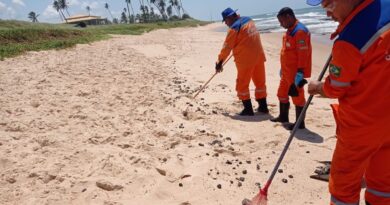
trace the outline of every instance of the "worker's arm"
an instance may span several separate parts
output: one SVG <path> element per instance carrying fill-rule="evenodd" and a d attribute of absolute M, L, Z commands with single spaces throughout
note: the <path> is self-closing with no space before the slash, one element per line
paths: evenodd
<path fill-rule="evenodd" d="M 308 92 L 310 95 L 314 95 L 318 94 L 324 97 L 328 97 L 324 94 L 323 87 L 324 83 L 319 81 L 311 81 L 308 86 Z"/>
<path fill-rule="evenodd" d="M 218 56 L 218 61 L 216 62 L 224 62 L 227 58 L 234 47 L 235 46 L 238 33 L 237 31 L 233 29 L 229 29 L 229 31 L 228 32 L 222 48 L 219 55 Z"/>
<path fill-rule="evenodd" d="M 295 39 L 298 64 L 297 63 L 298 68 L 298 72 L 300 72 L 306 76 L 304 77 L 311 77 L 307 75 L 311 73 L 312 72 L 306 71 L 308 72 L 305 72 L 307 68 L 306 69 L 308 60 L 309 61 L 311 49 L 310 48 L 310 34 L 305 32 L 301 30 L 297 31 L 294 37 Z"/>
<path fill-rule="evenodd" d="M 343 41 L 336 41 L 333 48 L 332 53 L 332 59 L 329 66 L 329 74 L 326 78 L 322 86 L 318 87 L 318 92 L 322 92 L 323 95 L 332 98 L 339 98 L 343 96 L 348 90 L 351 86 L 352 82 L 358 77 L 359 72 L 362 62 L 362 56 L 357 48 L 351 44 L 347 42 Z"/>

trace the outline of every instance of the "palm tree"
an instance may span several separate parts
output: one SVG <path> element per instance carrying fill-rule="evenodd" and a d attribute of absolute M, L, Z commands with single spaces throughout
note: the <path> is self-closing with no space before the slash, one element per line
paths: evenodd
<path fill-rule="evenodd" d="M 28 15 L 28 17 L 31 21 L 35 23 L 35 22 L 39 22 L 37 18 L 39 15 L 39 14 L 34 13 L 36 12 L 31 11 Z"/>
<path fill-rule="evenodd" d="M 162 12 L 163 18 L 164 19 L 168 18 L 167 17 L 166 12 L 166 8 L 165 10 L 166 5 L 165 0 L 159 0 L 159 3 L 158 4 Z"/>
<path fill-rule="evenodd" d="M 179 17 L 181 16 L 180 10 L 181 8 L 179 4 L 178 0 L 169 0 L 169 2 L 171 6 L 171 7 L 175 8 L 176 11 Z"/>
<path fill-rule="evenodd" d="M 184 9 L 182 2 L 182 0 L 178 0 L 180 5 L 181 10 L 182 8 L 183 14 L 187 13 Z"/>
<path fill-rule="evenodd" d="M 113 20 L 114 18 L 109 8 L 109 4 L 107 3 L 105 3 L 105 7 L 109 13 L 112 18 Z"/>
<path fill-rule="evenodd" d="M 127 9 L 128 15 L 129 23 L 133 21 L 132 20 L 130 13 L 130 8 L 131 6 L 131 8 L 133 15 L 135 14 L 131 3 L 131 0 L 125 0 L 125 1 L 127 5 Z M 130 7 L 128 6 L 130 5 Z"/>
<path fill-rule="evenodd" d="M 138 18 L 144 22 L 147 22 L 148 20 L 148 16 L 149 10 L 147 6 L 145 4 L 143 0 L 139 0 L 140 8 L 140 9 L 142 13 L 140 16 L 142 17 Z"/>
<path fill-rule="evenodd" d="M 154 11 L 154 8 L 152 7 L 150 7 L 149 18 L 150 21 L 155 21 L 157 19 L 156 15 Z"/>
<path fill-rule="evenodd" d="M 128 21 L 126 14 L 127 10 L 126 12 L 126 8 L 124 8 L 123 12 L 121 14 L 121 18 L 120 22 L 123 23 L 127 23 Z"/>
<path fill-rule="evenodd" d="M 65 0 L 58 0 L 59 5 L 61 9 L 66 11 L 68 15 L 69 17 L 70 15 L 68 11 L 68 6 L 69 8 L 67 1 Z"/>
<path fill-rule="evenodd" d="M 90 17 L 90 13 L 91 9 L 90 6 L 87 6 L 86 9 L 88 12 Z"/>
<path fill-rule="evenodd" d="M 133 14 L 131 15 L 131 19 L 129 19 L 129 22 L 135 22 L 135 14 L 133 6 L 134 5 L 130 2 L 132 1 L 129 1 L 130 5 L 131 11 Z"/>
<path fill-rule="evenodd" d="M 151 3 L 155 5 L 155 6 L 159 11 L 162 17 L 165 19 L 165 1 L 163 0 L 150 0 Z"/>
<path fill-rule="evenodd" d="M 141 20 L 143 20 L 145 23 L 146 17 L 146 11 L 147 5 L 146 7 L 143 0 L 139 0 L 140 8 L 140 9 L 142 13 L 139 17 L 138 15 L 138 19 Z"/>
<path fill-rule="evenodd" d="M 172 16 L 172 5 L 171 5 L 169 6 L 168 6 L 166 10 L 167 10 L 167 14 L 169 18 L 170 17 Z"/>
<path fill-rule="evenodd" d="M 65 16 L 62 11 L 60 3 L 56 0 L 53 2 L 53 8 L 56 9 L 57 12 L 59 13 L 61 20 L 67 22 L 67 20 Z"/>

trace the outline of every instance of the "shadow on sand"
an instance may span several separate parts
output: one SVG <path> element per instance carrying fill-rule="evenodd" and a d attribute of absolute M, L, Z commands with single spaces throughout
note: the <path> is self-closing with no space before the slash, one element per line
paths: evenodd
<path fill-rule="evenodd" d="M 295 138 L 299 140 L 306 141 L 313 143 L 323 143 L 324 141 L 323 137 L 316 133 L 311 131 L 310 130 L 306 128 L 307 129 L 298 129 L 295 135 Z"/>
<path fill-rule="evenodd" d="M 221 113 L 226 117 L 228 117 L 234 120 L 236 120 L 248 122 L 259 122 L 266 121 L 272 118 L 272 116 L 268 114 L 258 113 L 256 112 L 254 116 L 241 116 L 237 114 L 231 115 L 231 113 Z"/>
<path fill-rule="evenodd" d="M 323 143 L 324 141 L 323 137 L 318 134 L 314 132 L 313 132 L 307 128 L 307 126 L 306 125 L 306 129 L 298 129 L 296 132 L 294 137 L 299 140 L 305 141 L 313 143 Z M 286 130 L 288 126 L 292 124 L 290 123 L 286 123 L 282 125 Z M 290 133 L 292 132 L 291 130 Z"/>
<path fill-rule="evenodd" d="M 247 122 L 260 122 L 269 120 L 274 117 L 269 114 L 255 113 L 255 115 L 253 116 L 241 116 L 237 114 L 232 115 L 231 113 L 222 113 L 223 116 L 228 117 L 234 120 L 237 120 Z M 324 141 L 323 137 L 316 133 L 306 128 L 307 129 L 298 129 L 296 133 L 295 134 L 295 138 L 299 140 L 305 141 L 313 143 L 323 143 Z M 282 127 L 286 128 L 288 124 L 287 122 L 286 124 L 282 125 Z"/>

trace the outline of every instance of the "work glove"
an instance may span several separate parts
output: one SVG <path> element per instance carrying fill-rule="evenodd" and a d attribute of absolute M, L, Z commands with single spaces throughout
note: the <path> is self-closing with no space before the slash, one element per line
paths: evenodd
<path fill-rule="evenodd" d="M 220 60 L 217 64 L 216 62 L 215 68 L 217 73 L 219 73 L 223 71 L 223 65 L 222 67 L 223 61 L 224 60 Z"/>
<path fill-rule="evenodd" d="M 292 83 L 289 88 L 288 95 L 292 97 L 298 97 L 299 95 L 299 93 L 296 85 L 294 84 L 296 83 Z"/>
<path fill-rule="evenodd" d="M 300 88 L 301 88 L 306 84 L 308 83 L 306 79 L 304 79 L 304 75 L 303 72 L 299 71 L 298 71 L 295 77 L 295 86 L 296 86 Z"/>
<path fill-rule="evenodd" d="M 295 85 L 298 86 L 299 84 L 303 79 L 303 72 L 298 71 L 295 77 Z"/>

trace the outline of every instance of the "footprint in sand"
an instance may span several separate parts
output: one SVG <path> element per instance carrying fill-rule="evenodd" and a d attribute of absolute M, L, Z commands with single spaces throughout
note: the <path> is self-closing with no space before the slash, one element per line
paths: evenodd
<path fill-rule="evenodd" d="M 225 84 L 218 84 L 217 87 L 219 87 L 223 89 L 226 89 L 228 86 Z"/>
<path fill-rule="evenodd" d="M 272 148 L 278 146 L 278 143 L 279 145 L 280 141 L 275 140 L 273 141 L 268 142 L 264 145 L 268 148 Z"/>
<path fill-rule="evenodd" d="M 8 132 L 23 132 L 27 130 L 27 126 L 24 124 L 20 122 L 14 121 L 12 122 L 7 124 L 7 127 L 5 131 Z"/>

